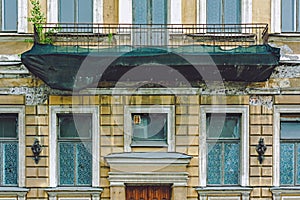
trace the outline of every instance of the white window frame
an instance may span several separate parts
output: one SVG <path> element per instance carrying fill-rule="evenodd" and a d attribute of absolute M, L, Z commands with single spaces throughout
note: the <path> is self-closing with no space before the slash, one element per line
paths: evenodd
<path fill-rule="evenodd" d="M 47 7 L 47 22 L 50 23 L 58 23 L 58 0 L 48 0 Z M 103 0 L 93 0 L 93 23 L 103 23 Z"/>
<path fill-rule="evenodd" d="M 28 4 L 27 0 L 17 0 L 17 7 L 18 5 L 17 12 L 17 21 L 18 19 L 17 26 L 17 33 L 27 33 L 28 31 L 28 22 L 27 18 L 28 14 Z M 2 11 L 1 12 L 2 17 L 4 17 Z M 2 2 L 2 1 L 0 2 L 1 4 Z"/>
<path fill-rule="evenodd" d="M 25 155 L 24 153 L 26 149 L 25 144 L 25 107 L 23 106 L 0 106 L 0 113 L 11 113 L 18 114 L 18 166 L 18 186 L 16 187 L 9 187 L 1 186 L 0 189 L 0 195 L 10 196 L 14 196 L 15 195 L 19 197 L 17 198 L 21 200 L 25 199 L 26 194 L 28 191 L 27 189 L 23 189 L 25 186 Z"/>
<path fill-rule="evenodd" d="M 168 8 L 167 19 L 167 23 L 174 24 L 181 24 L 182 22 L 182 0 L 168 0 Z M 132 0 L 119 0 L 119 23 L 122 24 L 131 24 L 133 23 L 132 8 Z"/>
<path fill-rule="evenodd" d="M 300 109 L 299 105 L 275 105 L 274 108 L 273 128 L 273 134 L 274 132 L 273 139 L 273 186 L 276 187 L 280 187 L 280 114 L 284 113 L 288 113 L 292 114 L 295 113 L 300 114 Z M 291 187 L 294 188 L 300 188 L 298 187 Z"/>
<path fill-rule="evenodd" d="M 249 186 L 249 128 L 249 121 L 248 123 L 249 115 L 249 106 L 238 105 L 234 106 L 235 105 L 208 105 L 206 106 L 200 106 L 200 122 L 201 126 L 199 136 L 199 142 L 200 146 L 199 151 L 199 175 L 200 173 L 199 179 L 200 187 L 207 187 L 207 162 L 206 139 L 206 113 L 234 113 L 241 114 L 241 129 L 240 142 L 241 146 L 240 153 L 240 186 L 243 187 Z M 229 188 L 231 187 L 226 187 Z"/>
<path fill-rule="evenodd" d="M 157 105 L 149 106 L 137 105 L 139 106 L 125 106 L 124 109 L 124 151 L 127 152 L 131 152 L 132 134 L 132 119 L 131 114 L 134 113 L 166 113 L 167 115 L 167 123 L 168 128 L 167 137 L 168 152 L 174 152 L 175 150 L 175 127 L 174 122 L 175 124 L 175 110 L 174 106 Z"/>
<path fill-rule="evenodd" d="M 49 171 L 50 187 L 58 187 L 58 163 L 57 133 L 57 129 L 56 125 L 57 119 L 57 114 L 66 113 L 88 113 L 92 114 L 92 153 L 93 151 L 92 159 L 93 157 L 92 164 L 92 187 L 100 187 L 100 168 L 99 164 L 100 154 L 100 148 L 99 143 L 100 145 L 99 128 L 99 108 L 96 106 L 80 106 L 76 107 L 62 106 L 51 106 L 50 109 L 49 130 L 49 136 L 50 144 L 49 148 L 50 150 L 49 155 L 50 159 L 49 164 Z M 80 187 L 74 186 L 75 189 Z"/>
<path fill-rule="evenodd" d="M 271 3 L 271 33 L 280 33 L 282 32 L 281 27 L 282 22 L 281 19 L 281 4 L 282 0 L 272 0 Z M 291 32 L 294 33 L 299 34 L 299 32 Z"/>
<path fill-rule="evenodd" d="M 241 0 L 241 23 L 252 23 L 252 0 Z M 206 4 L 208 0 L 197 0 L 197 23 L 200 24 L 207 24 L 207 21 Z"/>

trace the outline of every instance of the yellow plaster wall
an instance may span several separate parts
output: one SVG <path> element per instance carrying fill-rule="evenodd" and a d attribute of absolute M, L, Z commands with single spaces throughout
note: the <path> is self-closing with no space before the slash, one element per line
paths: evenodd
<path fill-rule="evenodd" d="M 270 26 L 271 22 L 271 0 L 252 0 L 252 22 L 255 23 L 268 23 L 269 25 Z M 269 28 L 270 31 L 270 27 L 269 26 Z"/>
<path fill-rule="evenodd" d="M 182 23 L 185 24 L 194 24 L 198 21 L 196 20 L 197 14 L 197 1 L 195 0 L 182 0 Z"/>
<path fill-rule="evenodd" d="M 104 0 L 103 3 L 103 12 L 104 23 L 118 23 L 118 0 Z"/>

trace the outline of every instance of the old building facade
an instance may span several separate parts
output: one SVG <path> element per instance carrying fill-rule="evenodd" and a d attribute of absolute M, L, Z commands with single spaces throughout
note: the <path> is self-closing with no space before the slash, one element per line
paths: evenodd
<path fill-rule="evenodd" d="M 28 22 L 34 5 L 28 0 L 1 0 L 0 63 L 0 199 L 37 200 L 47 199 L 52 200 L 133 200 L 137 199 L 182 200 L 290 200 L 300 199 L 300 152 L 298 131 L 300 126 L 300 94 L 299 1 L 295 0 L 86 0 L 40 0 L 41 11 L 45 14 L 46 23 L 34 30 L 32 23 Z"/>

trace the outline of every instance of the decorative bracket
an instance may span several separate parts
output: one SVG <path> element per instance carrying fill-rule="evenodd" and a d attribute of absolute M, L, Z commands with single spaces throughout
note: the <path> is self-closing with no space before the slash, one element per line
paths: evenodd
<path fill-rule="evenodd" d="M 37 139 L 36 138 L 32 146 L 31 147 L 32 153 L 33 151 L 34 158 L 33 158 L 36 164 L 38 164 L 38 163 L 40 159 L 40 158 L 39 156 L 42 150 L 42 146 L 39 144 L 39 140 Z"/>
<path fill-rule="evenodd" d="M 256 145 L 256 150 L 258 154 L 258 159 L 260 163 L 261 165 L 264 159 L 264 155 L 267 149 L 267 148 L 264 142 L 264 138 L 260 138 L 257 147 Z"/>

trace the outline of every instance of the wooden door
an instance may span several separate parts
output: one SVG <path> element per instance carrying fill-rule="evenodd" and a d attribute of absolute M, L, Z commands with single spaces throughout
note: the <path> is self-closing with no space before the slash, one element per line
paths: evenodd
<path fill-rule="evenodd" d="M 126 187 L 126 200 L 171 200 L 171 191 L 169 186 L 130 186 Z"/>

